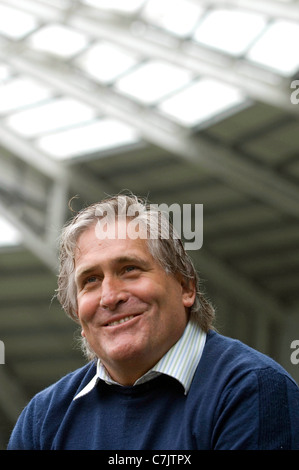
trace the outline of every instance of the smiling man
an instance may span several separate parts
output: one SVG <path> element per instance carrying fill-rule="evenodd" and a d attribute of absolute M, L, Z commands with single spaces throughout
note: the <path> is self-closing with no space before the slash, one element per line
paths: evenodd
<path fill-rule="evenodd" d="M 199 288 L 198 277 L 192 262 L 167 217 L 141 202 L 134 196 L 120 195 L 103 201 L 79 212 L 64 228 L 61 239 L 58 297 L 67 314 L 80 325 L 83 349 L 89 360 L 84 367 L 67 375 L 55 384 L 35 396 L 21 414 L 10 439 L 8 449 L 109 449 L 138 450 L 147 449 L 176 450 L 189 449 L 299 449 L 299 389 L 294 381 L 281 366 L 266 356 L 235 340 L 222 336 L 213 329 L 214 310 Z"/>
<path fill-rule="evenodd" d="M 152 256 L 147 248 L 145 239 L 116 239 L 110 236 L 109 227 L 103 240 L 98 239 L 95 232 L 95 227 L 91 226 L 79 237 L 75 257 L 75 272 L 78 305 L 77 314 L 82 327 L 82 333 L 112 378 L 123 385 L 133 385 L 136 380 L 145 373 L 177 342 L 184 332 L 188 319 L 188 310 L 194 302 L 195 294 L 194 283 L 187 283 L 181 275 L 169 275 Z M 124 220 L 118 224 L 127 224 Z"/>

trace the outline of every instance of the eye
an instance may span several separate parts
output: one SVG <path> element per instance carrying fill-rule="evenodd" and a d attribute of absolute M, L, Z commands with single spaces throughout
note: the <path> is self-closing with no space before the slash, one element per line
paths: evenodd
<path fill-rule="evenodd" d="M 90 284 L 94 283 L 98 280 L 97 276 L 91 276 L 87 277 L 86 279 L 84 279 L 83 283 L 83 287 L 88 284 Z"/>
<path fill-rule="evenodd" d="M 125 269 L 126 272 L 131 272 L 137 269 L 137 267 L 132 265 L 133 266 L 126 266 Z"/>
<path fill-rule="evenodd" d="M 125 269 L 126 272 L 130 272 L 135 270 L 133 269 L 136 269 L 136 266 L 126 266 Z"/>
<path fill-rule="evenodd" d="M 98 279 L 97 278 L 96 276 L 91 276 L 86 279 L 86 283 L 89 283 L 94 282 Z"/>

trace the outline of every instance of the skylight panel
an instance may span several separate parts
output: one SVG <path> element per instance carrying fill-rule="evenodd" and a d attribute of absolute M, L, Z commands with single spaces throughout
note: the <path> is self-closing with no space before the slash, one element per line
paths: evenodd
<path fill-rule="evenodd" d="M 0 34 L 4 35 L 11 39 L 17 40 L 22 38 L 26 35 L 33 31 L 38 25 L 36 18 L 30 14 L 5 5 L 0 5 Z"/>
<path fill-rule="evenodd" d="M 62 58 L 69 58 L 83 50 L 88 43 L 88 39 L 84 34 L 62 25 L 56 24 L 48 25 L 31 35 L 28 41 L 29 46 L 39 51 L 44 52 L 58 56 Z"/>
<path fill-rule="evenodd" d="M 95 118 L 96 112 L 88 106 L 73 99 L 67 98 L 63 98 L 40 106 L 23 111 L 17 113 L 9 116 L 5 121 L 6 125 L 25 137 L 30 138 L 34 137 L 42 133 L 53 131 L 63 127 L 67 127 L 89 121 Z"/>
<path fill-rule="evenodd" d="M 140 8 L 144 2 L 144 0 L 88 0 L 83 0 L 83 3 L 100 9 L 114 11 L 127 14 L 132 14 L 136 12 Z"/>
<path fill-rule="evenodd" d="M 1 217 L 0 218 L 0 247 L 9 246 L 19 245 L 21 243 L 22 239 L 20 233 L 5 219 Z"/>
<path fill-rule="evenodd" d="M 58 7 L 61 9 L 71 8 L 74 0 L 43 0 L 43 3 L 49 4 L 49 5 Z"/>
<path fill-rule="evenodd" d="M 135 144 L 140 141 L 138 134 L 134 129 L 116 120 L 108 118 L 92 122 L 94 123 L 60 132 L 42 137 L 36 141 L 37 146 L 51 156 L 57 159 L 66 159 L 94 152 L 104 151 L 123 146 Z"/>
<path fill-rule="evenodd" d="M 294 22 L 281 20 L 278 20 L 271 24 L 265 32 L 246 55 L 248 59 L 281 74 L 285 76 L 290 76 L 296 73 L 299 68 L 299 56 L 298 52 L 299 36 L 299 25 Z"/>
<path fill-rule="evenodd" d="M 108 43 L 102 42 L 103 43 L 98 43 L 88 49 L 76 62 L 80 66 L 94 79 L 105 84 L 113 82 L 115 79 L 128 70 L 137 63 L 137 58 L 118 47 Z"/>
<path fill-rule="evenodd" d="M 151 61 L 141 66 L 133 72 L 120 79 L 116 84 L 117 90 L 145 104 L 150 105 L 154 104 L 166 95 L 171 93 L 186 85 L 190 81 L 192 76 L 190 72 L 167 63 L 158 61 Z"/>
<path fill-rule="evenodd" d="M 197 22 L 204 8 L 187 0 L 149 0 L 145 6 L 142 13 L 142 17 L 149 22 L 158 26 L 178 36 L 183 37 L 191 33 Z"/>
<path fill-rule="evenodd" d="M 208 13 L 200 23 L 194 35 L 194 40 L 204 45 L 215 48 L 235 56 L 245 53 L 247 49 L 255 38 L 259 35 L 266 25 L 266 20 L 263 16 L 254 13 L 236 10 L 216 9 Z"/>
<path fill-rule="evenodd" d="M 203 78 L 180 92 L 174 95 L 160 104 L 159 109 L 164 113 L 178 122 L 178 123 L 188 127 L 198 126 L 198 125 L 223 116 L 223 113 L 227 113 L 245 102 L 244 96 L 235 88 L 212 79 Z"/>
<path fill-rule="evenodd" d="M 0 113 L 4 113 L 12 111 L 25 106 L 32 105 L 47 99 L 50 98 L 52 93 L 51 90 L 31 79 L 27 78 L 20 78 L 18 77 L 0 86 Z"/>
<path fill-rule="evenodd" d="M 6 81 L 11 77 L 11 71 L 10 67 L 5 64 L 0 64 L 0 84 L 5 82 Z"/>

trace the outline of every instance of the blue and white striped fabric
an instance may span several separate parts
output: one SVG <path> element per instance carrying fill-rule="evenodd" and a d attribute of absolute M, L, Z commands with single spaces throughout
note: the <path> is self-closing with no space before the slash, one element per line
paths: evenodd
<path fill-rule="evenodd" d="M 183 386 L 186 394 L 187 394 L 191 385 L 193 377 L 201 357 L 206 339 L 206 333 L 202 331 L 197 322 L 191 318 L 186 327 L 182 336 L 168 352 L 160 359 L 156 365 L 134 383 L 136 385 L 143 383 L 152 379 L 160 374 L 166 374 L 178 380 Z M 96 385 L 100 378 L 109 384 L 119 384 L 112 379 L 103 365 L 98 359 L 96 376 L 91 381 L 80 393 L 75 396 L 75 399 L 80 397 L 90 392 Z"/>
<path fill-rule="evenodd" d="M 202 354 L 206 339 L 206 333 L 202 331 L 197 322 L 191 319 L 188 323 L 182 336 L 179 340 L 160 360 L 154 367 L 152 370 L 161 373 L 167 374 L 181 382 L 185 390 L 185 394 L 188 393 L 195 372 Z"/>

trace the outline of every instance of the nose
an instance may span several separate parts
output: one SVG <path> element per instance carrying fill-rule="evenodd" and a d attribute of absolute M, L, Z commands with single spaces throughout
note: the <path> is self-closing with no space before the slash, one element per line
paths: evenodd
<path fill-rule="evenodd" d="M 128 295 L 123 288 L 123 285 L 120 280 L 113 277 L 107 277 L 102 280 L 100 295 L 100 307 L 104 309 L 108 309 L 112 311 L 116 309 L 120 304 L 126 302 Z"/>

